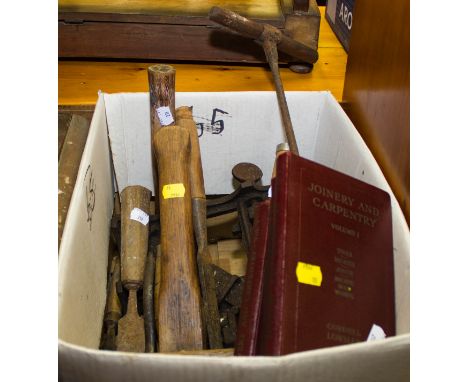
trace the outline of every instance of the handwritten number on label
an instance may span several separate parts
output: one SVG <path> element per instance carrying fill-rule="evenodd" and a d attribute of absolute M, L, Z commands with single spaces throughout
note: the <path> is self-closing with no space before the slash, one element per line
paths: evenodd
<path fill-rule="evenodd" d="M 95 206 L 96 198 L 96 193 L 95 195 L 96 187 L 95 180 L 93 176 L 93 171 L 92 173 L 91 165 L 89 165 L 86 171 L 84 182 L 85 183 L 86 195 L 85 194 L 86 199 L 87 217 L 87 222 L 91 231 L 92 228 L 92 217 Z"/>

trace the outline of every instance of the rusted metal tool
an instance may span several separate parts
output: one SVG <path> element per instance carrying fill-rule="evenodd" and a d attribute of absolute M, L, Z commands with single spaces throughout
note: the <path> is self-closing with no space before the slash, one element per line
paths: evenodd
<path fill-rule="evenodd" d="M 298 156 L 298 148 L 282 83 L 279 71 L 278 58 L 278 50 L 286 53 L 291 56 L 299 59 L 304 62 L 314 64 L 318 59 L 318 55 L 317 50 L 292 39 L 284 34 L 278 29 L 270 25 L 257 23 L 229 10 L 217 7 L 213 7 L 208 15 L 211 20 L 247 37 L 252 38 L 261 43 L 263 48 L 272 73 L 283 123 L 287 140 L 292 152 Z"/>
<path fill-rule="evenodd" d="M 215 265 L 214 264 L 212 268 L 215 281 L 215 286 L 217 299 L 218 303 L 221 303 L 234 284 L 238 278 L 237 276 L 233 275 L 221 268 Z"/>
<path fill-rule="evenodd" d="M 192 211 L 193 225 L 197 246 L 197 260 L 198 272 L 203 302 L 202 308 L 204 327 L 208 342 L 207 347 L 210 349 L 222 348 L 222 343 L 219 314 L 216 298 L 215 286 L 208 247 L 206 215 L 206 199 L 200 149 L 199 145 L 198 134 L 191 107 L 181 106 L 176 111 L 176 123 L 189 131 L 190 137 L 190 158 L 189 169 L 192 204 Z"/>
<path fill-rule="evenodd" d="M 239 222 L 239 226 L 244 247 L 247 251 L 250 246 L 250 234 L 252 226 L 251 221 L 251 210 L 256 202 L 264 200 L 268 197 L 268 192 L 269 186 L 262 186 L 260 182 L 262 175 L 262 171 L 256 165 L 249 163 L 238 163 L 232 170 L 233 177 L 240 183 L 235 191 L 228 195 L 209 199 L 207 201 L 207 212 L 209 217 L 217 216 L 234 211 L 238 211 Z"/>
<path fill-rule="evenodd" d="M 244 277 L 238 277 L 236 281 L 227 294 L 226 293 L 225 300 L 226 302 L 235 307 L 240 308 L 242 300 L 242 294 L 245 281 L 244 282 Z"/>
<path fill-rule="evenodd" d="M 142 294 L 145 340 L 145 352 L 157 352 L 154 304 L 155 306 L 155 293 L 154 289 L 156 249 L 160 241 L 159 215 L 152 214 L 149 218 L 149 224 L 148 253 L 146 259 Z M 123 289 L 120 279 L 120 260 L 119 258 L 118 274 L 113 274 L 114 264 L 112 264 L 111 270 L 109 278 L 116 277 L 117 279 L 114 291 L 116 293 L 113 301 L 113 305 L 106 304 L 106 313 L 110 308 L 114 315 L 117 308 L 113 308 L 117 303 L 120 310 L 126 309 L 126 301 L 127 297 Z M 120 254 L 121 236 L 121 218 L 120 209 L 114 209 L 114 213 L 111 222 L 111 239 Z M 102 349 L 115 350 L 115 342 L 113 348 L 111 347 L 112 339 L 104 338 Z M 111 290 L 111 279 L 109 282 L 109 290 Z M 117 298 L 121 298 L 119 302 L 115 300 Z M 107 296 L 109 301 L 110 295 Z"/>
<path fill-rule="evenodd" d="M 223 336 L 223 340 L 224 346 L 229 347 L 233 347 L 235 342 L 237 331 L 237 315 L 240 309 L 227 306 L 229 307 L 221 308 L 221 324 Z"/>
<path fill-rule="evenodd" d="M 232 174 L 235 179 L 240 182 L 240 187 L 246 188 L 247 187 L 251 187 L 261 180 L 263 174 L 260 168 L 254 164 L 242 162 L 236 165 L 232 170 Z M 248 251 L 250 247 L 252 225 L 248 206 L 252 204 L 241 198 L 239 198 L 237 207 L 239 218 L 239 223 L 241 230 L 243 243 L 246 250 Z"/>
<path fill-rule="evenodd" d="M 125 316 L 120 319 L 118 325 L 117 350 L 133 352 L 144 352 L 145 346 L 144 322 L 143 318 L 138 315 L 137 292 L 143 285 L 145 261 L 147 255 L 148 245 L 148 226 L 151 191 L 141 186 L 127 186 L 121 193 L 121 281 L 123 286 L 128 292 L 128 297 L 127 310 Z"/>
<path fill-rule="evenodd" d="M 235 211 L 237 211 L 239 200 L 246 202 L 249 205 L 256 201 L 265 200 L 267 197 L 269 186 L 265 186 L 261 185 L 258 178 L 255 180 L 247 177 L 247 178 L 240 178 L 240 185 L 230 194 L 207 199 L 207 211 L 208 217 L 212 217 Z M 261 173 L 261 171 L 256 165 L 249 163 L 243 163 L 244 171 L 256 174 Z M 246 167 L 256 167 L 256 169 L 246 169 Z M 236 176 L 240 176 L 236 168 L 236 170 Z"/>
<path fill-rule="evenodd" d="M 150 234 L 149 241 L 149 246 L 145 266 L 143 289 L 143 311 L 145 335 L 145 352 L 150 353 L 157 351 L 156 342 L 156 334 L 154 310 L 154 286 L 155 274 L 156 252 L 156 248 L 160 238 Z"/>
<path fill-rule="evenodd" d="M 216 292 L 218 300 L 222 335 L 224 347 L 230 347 L 234 345 L 237 331 L 237 322 L 241 303 L 244 284 L 244 277 L 233 275 L 221 268 L 216 266 L 213 266 L 216 283 Z"/>

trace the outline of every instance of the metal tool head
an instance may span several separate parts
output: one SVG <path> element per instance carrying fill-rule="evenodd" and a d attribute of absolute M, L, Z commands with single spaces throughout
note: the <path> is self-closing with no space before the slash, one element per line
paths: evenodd
<path fill-rule="evenodd" d="M 118 324 L 117 347 L 117 351 L 136 352 L 145 352 L 145 342 L 144 319 L 138 315 L 137 304 L 136 290 L 129 290 L 129 300 L 127 306 L 127 314 L 119 320 Z"/>
<path fill-rule="evenodd" d="M 240 183 L 251 182 L 252 184 L 257 182 L 262 178 L 263 174 L 260 168 L 254 164 L 245 162 L 241 162 L 243 163 L 239 163 L 233 167 L 232 172 L 233 177 L 239 181 Z"/>

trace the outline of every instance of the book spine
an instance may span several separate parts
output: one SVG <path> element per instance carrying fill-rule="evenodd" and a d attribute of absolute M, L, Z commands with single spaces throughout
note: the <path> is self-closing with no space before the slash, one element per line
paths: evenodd
<path fill-rule="evenodd" d="M 272 184 L 273 194 L 270 209 L 270 231 L 268 237 L 267 253 L 265 262 L 264 287 L 265 292 L 263 296 L 262 302 L 259 333 L 257 341 L 257 355 L 281 355 L 283 313 L 284 291 L 284 270 L 286 251 L 286 233 L 287 203 L 288 185 L 287 181 L 291 154 L 286 152 L 277 159 L 277 176 Z"/>
<path fill-rule="evenodd" d="M 254 224 L 252 230 L 252 240 L 249 254 L 246 274 L 241 307 L 239 317 L 239 321 L 235 346 L 234 355 L 247 356 L 255 355 L 260 314 L 263 286 L 263 278 L 268 232 L 270 200 L 266 200 L 258 204 L 255 209 Z"/>

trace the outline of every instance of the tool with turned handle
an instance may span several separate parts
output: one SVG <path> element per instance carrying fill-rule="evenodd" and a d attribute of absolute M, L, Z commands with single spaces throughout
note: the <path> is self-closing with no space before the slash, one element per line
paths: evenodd
<path fill-rule="evenodd" d="M 206 215 L 206 197 L 205 193 L 203 171 L 197 130 L 196 125 L 193 119 L 192 108 L 183 106 L 176 109 L 176 118 L 177 124 L 186 129 L 190 135 L 190 154 L 189 171 L 191 190 L 192 203 L 193 225 L 197 246 L 197 258 L 198 272 L 203 300 L 203 319 L 208 341 L 208 348 L 212 349 L 223 348 L 220 325 L 220 319 L 217 302 L 215 288 L 215 282 L 211 265 L 208 247 Z"/>
<path fill-rule="evenodd" d="M 190 133 L 184 128 L 176 125 L 162 127 L 155 132 L 153 143 L 158 165 L 160 218 L 161 232 L 161 278 L 159 286 L 159 294 L 157 303 L 159 352 L 166 352 L 184 350 L 195 350 L 203 348 L 203 338 L 201 308 L 202 304 L 198 279 L 194 247 L 191 199 L 191 189 L 189 173 L 190 151 Z"/>
<path fill-rule="evenodd" d="M 156 64 L 147 68 L 150 100 L 150 115 L 151 137 L 153 142 L 155 132 L 163 126 L 175 125 L 175 70 L 172 66 L 164 64 Z M 154 191 L 157 196 L 158 184 L 157 159 L 152 144 L 152 163 Z M 159 198 L 155 197 L 155 212 L 159 213 Z"/>
<path fill-rule="evenodd" d="M 151 191 L 141 186 L 127 186 L 121 193 L 121 281 L 123 286 L 128 292 L 127 312 L 120 320 L 118 324 L 117 350 L 135 352 L 144 352 L 145 348 L 145 338 L 143 317 L 139 317 L 137 302 L 137 291 L 143 286 L 145 262 L 148 248 L 148 242 L 150 203 Z"/>
<path fill-rule="evenodd" d="M 117 284 L 120 280 L 120 256 L 114 256 L 112 260 L 111 271 L 111 277 L 107 299 L 104 320 L 106 331 L 105 336 L 105 340 L 103 345 L 103 349 L 110 350 L 116 350 L 115 341 L 116 343 L 117 328 L 118 322 L 121 317 L 121 306 L 117 290 Z"/>

